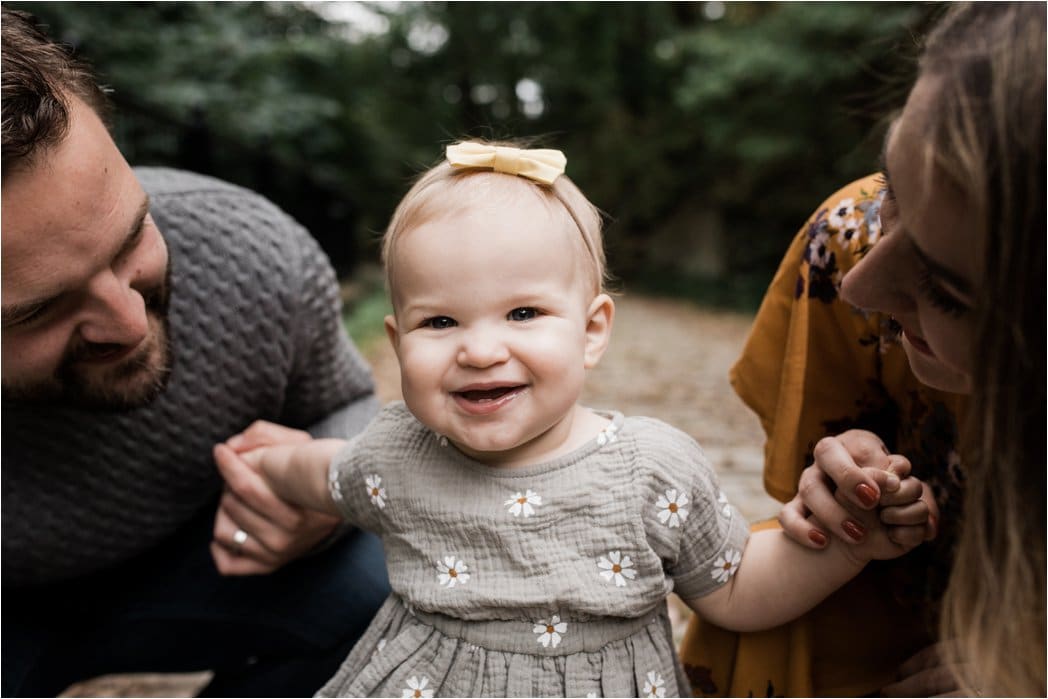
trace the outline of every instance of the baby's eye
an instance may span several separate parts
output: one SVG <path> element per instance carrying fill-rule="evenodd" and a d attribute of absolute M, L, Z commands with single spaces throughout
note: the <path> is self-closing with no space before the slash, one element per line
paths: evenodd
<path fill-rule="evenodd" d="M 523 307 L 515 309 L 508 314 L 508 319 L 512 321 L 525 321 L 530 320 L 538 316 L 539 314 L 538 310 L 532 307 Z"/>
<path fill-rule="evenodd" d="M 435 316 L 437 317 L 432 317 L 425 320 L 422 325 L 428 327 L 439 330 L 453 327 L 457 325 L 456 321 L 449 317 L 445 316 Z"/>

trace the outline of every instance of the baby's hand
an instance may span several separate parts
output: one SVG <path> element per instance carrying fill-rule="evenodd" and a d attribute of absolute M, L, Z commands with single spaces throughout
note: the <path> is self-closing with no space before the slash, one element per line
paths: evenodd
<path fill-rule="evenodd" d="M 938 509 L 929 489 L 918 479 L 909 475 L 909 462 L 902 457 L 893 454 L 893 469 L 901 478 L 898 489 L 889 492 L 883 489 L 877 507 L 869 511 L 862 511 L 849 504 L 842 496 L 837 501 L 848 510 L 853 518 L 858 519 L 865 532 L 860 541 L 851 545 L 855 555 L 864 560 L 884 560 L 901 556 L 936 535 L 938 514 Z M 898 459 L 905 463 L 900 466 Z"/>
<path fill-rule="evenodd" d="M 932 540 L 937 536 L 939 510 L 930 487 L 925 486 L 921 480 L 910 475 L 910 464 L 906 458 L 899 455 L 892 455 L 892 469 L 901 479 L 898 489 L 890 493 L 882 489 L 878 505 L 880 522 L 887 526 L 888 536 L 892 541 L 909 550 L 926 541 Z"/>

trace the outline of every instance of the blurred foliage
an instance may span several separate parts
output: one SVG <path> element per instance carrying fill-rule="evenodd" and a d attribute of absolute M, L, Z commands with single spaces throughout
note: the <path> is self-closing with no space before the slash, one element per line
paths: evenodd
<path fill-rule="evenodd" d="M 837 187 L 875 168 L 887 115 L 901 104 L 912 76 L 919 37 L 940 7 L 916 3 L 361 3 L 373 30 L 332 18 L 346 8 L 338 3 L 211 3 L 25 3 L 25 8 L 49 24 L 53 35 L 75 46 L 114 90 L 116 138 L 134 164 L 167 164 L 208 172 L 262 191 L 312 229 L 343 275 L 378 257 L 375 241 L 412 176 L 441 157 L 442 145 L 460 136 L 531 137 L 567 152 L 569 175 L 609 217 L 608 246 L 612 267 L 628 287 L 647 286 L 735 305 L 752 305 L 760 296 L 790 238 L 817 204 Z"/>

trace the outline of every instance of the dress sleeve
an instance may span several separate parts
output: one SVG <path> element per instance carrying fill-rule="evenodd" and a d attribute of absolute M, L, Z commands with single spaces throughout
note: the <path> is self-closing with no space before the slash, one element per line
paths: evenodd
<path fill-rule="evenodd" d="M 646 465 L 644 478 L 649 482 L 642 517 L 649 544 L 662 560 L 665 574 L 673 580 L 673 590 L 684 599 L 703 596 L 727 582 L 734 573 L 749 534 L 749 526 L 742 514 L 729 502 L 720 487 L 716 473 L 698 443 L 688 435 L 668 425 L 652 421 L 656 428 L 649 431 L 652 436 L 639 445 Z"/>
<path fill-rule="evenodd" d="M 814 444 L 823 436 L 862 426 L 890 441 L 897 420 L 884 389 L 893 375 L 906 373 L 905 359 L 886 315 L 862 312 L 841 300 L 838 295 L 841 278 L 880 237 L 879 208 L 885 192 L 879 176 L 873 175 L 850 184 L 825 200 L 795 237 L 765 296 L 742 353 L 730 372 L 731 383 L 742 400 L 758 414 L 766 434 L 764 484 L 768 493 L 784 502 L 793 497 L 801 470 L 810 463 Z"/>
<path fill-rule="evenodd" d="M 388 504 L 387 483 L 391 476 L 390 469 L 396 467 L 396 457 L 390 458 L 391 453 L 398 453 L 394 442 L 399 426 L 403 426 L 405 411 L 399 402 L 385 407 L 365 430 L 353 438 L 333 457 L 328 470 L 328 482 L 330 495 L 347 523 L 382 535 L 387 519 L 384 515 Z"/>

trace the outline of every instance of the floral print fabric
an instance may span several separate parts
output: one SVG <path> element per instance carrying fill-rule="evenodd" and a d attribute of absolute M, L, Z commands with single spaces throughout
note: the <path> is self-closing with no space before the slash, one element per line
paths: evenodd
<path fill-rule="evenodd" d="M 941 509 L 939 538 L 898 560 L 872 563 L 854 581 L 796 623 L 758 634 L 730 634 L 694 620 L 681 652 L 699 696 L 804 695 L 858 696 L 874 693 L 893 676 L 900 663 L 934 639 L 937 605 L 947 578 L 963 486 L 963 473 L 957 455 L 957 426 L 964 409 L 964 399 L 921 386 L 910 370 L 893 322 L 883 315 L 859 310 L 839 299 L 840 280 L 883 236 L 878 215 L 884 195 L 882 178 L 874 174 L 848 185 L 827 199 L 798 232 L 769 288 L 744 349 L 730 373 L 735 392 L 759 415 L 767 435 L 764 481 L 768 493 L 784 502 L 794 496 L 801 471 L 812 462 L 812 451 L 818 439 L 857 427 L 878 433 L 890 450 L 908 456 L 915 474 L 931 488 Z M 848 623 L 858 617 L 877 621 L 869 624 Z"/>
<path fill-rule="evenodd" d="M 516 469 L 489 468 L 435 438 L 399 402 L 386 407 L 369 429 L 332 461 L 329 482 L 332 494 L 350 523 L 375 531 L 383 538 L 393 594 L 405 612 L 391 612 L 390 621 L 344 666 L 346 681 L 390 662 L 390 652 L 403 654 L 396 670 L 398 684 L 332 686 L 330 692 L 432 692 L 445 696 L 458 681 L 455 668 L 436 662 L 421 639 L 445 623 L 459 641 L 480 629 L 490 629 L 466 644 L 529 657 L 505 662 L 534 663 L 534 658 L 581 657 L 570 662 L 601 670 L 599 682 L 585 691 L 602 697 L 611 686 L 635 696 L 641 694 L 650 671 L 653 696 L 671 696 L 685 688 L 669 638 L 668 620 L 650 616 L 664 608 L 666 595 L 673 590 L 686 599 L 708 594 L 729 580 L 748 535 L 748 525 L 725 498 L 700 447 L 687 435 L 659 421 L 611 413 L 609 424 L 580 449 L 550 462 Z M 541 672 L 544 682 L 568 682 L 566 665 L 553 664 Z M 605 634 L 608 646 L 592 645 Z M 613 644 L 621 658 L 607 656 Z M 626 627 L 652 617 L 636 628 Z"/>

